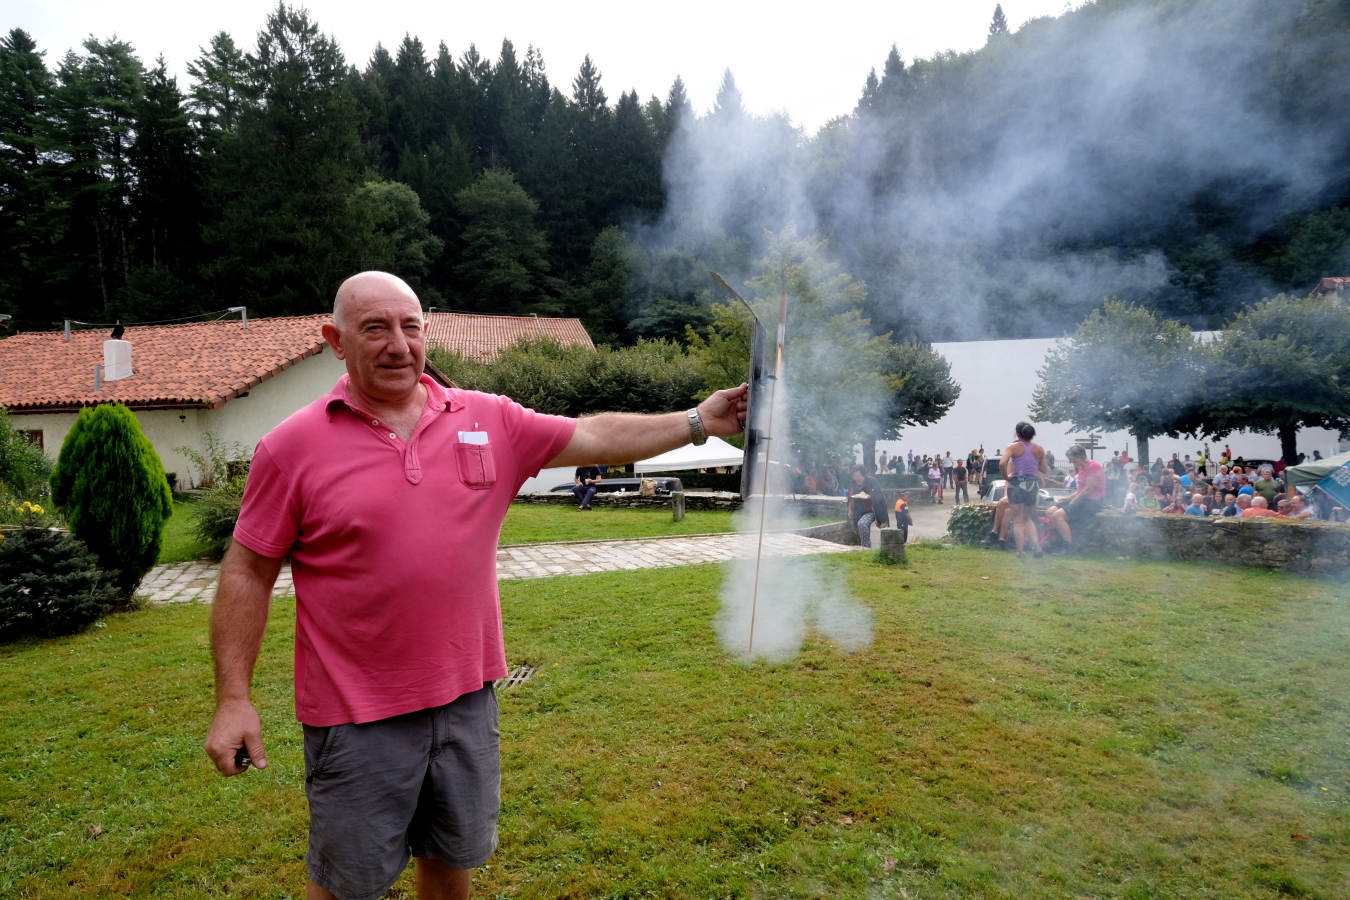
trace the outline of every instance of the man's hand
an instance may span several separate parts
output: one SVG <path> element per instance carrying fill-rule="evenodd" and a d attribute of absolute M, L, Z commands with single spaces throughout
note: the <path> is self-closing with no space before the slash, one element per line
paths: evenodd
<path fill-rule="evenodd" d="M 241 747 L 245 749 L 252 765 L 260 769 L 267 768 L 265 749 L 261 737 L 260 719 L 250 701 L 223 701 L 218 707 L 204 746 L 208 755 L 221 773 L 227 777 L 242 774 L 248 767 L 236 765 L 236 753 Z"/>
<path fill-rule="evenodd" d="M 734 435 L 745 429 L 748 406 L 748 385 L 744 383 L 735 388 L 719 390 L 708 397 L 698 405 L 698 411 L 706 433 L 713 436 L 724 437 Z"/>

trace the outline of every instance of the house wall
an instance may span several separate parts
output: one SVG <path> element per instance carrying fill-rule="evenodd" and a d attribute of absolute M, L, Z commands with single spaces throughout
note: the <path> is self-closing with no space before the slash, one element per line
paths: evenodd
<path fill-rule="evenodd" d="M 191 461 L 174 448 L 189 447 L 203 453 L 206 449 L 205 434 L 208 430 L 226 444 L 238 444 L 247 456 L 260 438 L 292 413 L 329 391 L 346 368 L 326 346 L 320 353 L 305 359 L 256 386 L 245 396 L 232 399 L 216 409 L 134 410 L 143 432 L 155 447 L 166 472 L 176 472 L 178 487 L 194 487 L 198 475 Z M 77 413 L 26 413 L 12 409 L 9 414 L 13 428 L 43 431 L 44 452 L 55 460 L 67 434 L 77 418 Z"/>

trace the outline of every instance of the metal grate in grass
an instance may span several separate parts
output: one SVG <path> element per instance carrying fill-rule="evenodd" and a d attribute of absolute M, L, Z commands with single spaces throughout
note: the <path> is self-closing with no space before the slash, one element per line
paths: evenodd
<path fill-rule="evenodd" d="M 534 667 L 523 664 L 511 669 L 506 677 L 495 682 L 495 689 L 500 690 L 509 690 L 529 680 L 535 672 Z"/>

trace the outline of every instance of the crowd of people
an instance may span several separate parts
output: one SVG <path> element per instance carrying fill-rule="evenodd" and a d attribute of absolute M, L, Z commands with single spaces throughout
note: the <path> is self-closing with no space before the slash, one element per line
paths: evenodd
<path fill-rule="evenodd" d="M 1347 511 L 1316 489 L 1306 495 L 1285 489 L 1283 462 L 1252 462 L 1233 456 L 1230 446 L 1213 455 L 1207 445 L 1194 456 L 1179 453 L 1143 466 L 1119 450 L 1105 463 L 1089 459 L 1084 448 L 1075 445 L 1066 452 L 1070 470 L 1066 476 L 1055 470 L 1054 454 L 1033 442 L 1034 428 L 1027 423 L 1017 423 L 1015 440 L 999 455 L 986 455 L 983 445 L 960 457 L 950 453 L 916 454 L 912 451 L 890 455 L 882 450 L 874 468 L 859 464 L 841 481 L 837 467 L 825 466 L 818 473 L 797 469 L 795 491 L 848 497 L 850 518 L 856 523 L 865 546 L 870 545 L 864 533 L 873 523 L 882 524 L 888 511 L 871 500 L 881 492 L 874 475 L 910 473 L 920 478 L 932 503 L 944 503 L 950 490 L 953 503 L 969 502 L 972 485 L 984 497 L 990 480 L 1002 477 L 1008 486 L 997 502 L 993 528 L 985 543 L 1039 556 L 1043 547 L 1072 551 L 1074 526 L 1107 507 L 1130 513 L 1146 510 L 1178 515 L 1207 516 L 1274 517 L 1347 521 Z M 1040 515 L 1036 510 L 1043 500 L 1041 488 L 1061 486 L 1068 491 Z M 894 511 L 897 527 L 908 522 L 908 501 L 901 496 Z"/>
<path fill-rule="evenodd" d="M 1283 476 L 1285 467 L 1283 461 L 1248 463 L 1225 446 L 1223 454 L 1213 461 L 1203 449 L 1193 461 L 1189 454 L 1166 461 L 1159 457 L 1148 467 L 1135 464 L 1122 454 L 1117 454 L 1107 466 L 1109 480 L 1123 511 L 1153 510 L 1179 515 L 1257 518 L 1269 516 L 1287 518 L 1345 521 L 1346 510 L 1316 489 L 1305 495 L 1288 489 Z"/>
<path fill-rule="evenodd" d="M 1038 529 L 1036 507 L 1039 501 L 1031 492 L 1051 476 L 1051 466 L 1040 460 L 1041 447 L 1030 442 L 1035 430 L 1019 422 L 1016 441 L 1005 452 L 1002 468 L 1009 485 L 996 507 L 992 530 L 986 537 L 984 545 L 1040 554 L 1042 546 L 1072 551 L 1072 527 L 1109 505 L 1129 514 L 1144 510 L 1180 515 L 1256 518 L 1265 517 L 1347 521 L 1347 510 L 1316 488 L 1305 495 L 1286 487 L 1283 462 L 1248 463 L 1226 447 L 1216 459 L 1205 446 L 1193 460 L 1189 455 L 1173 454 L 1171 460 L 1158 459 L 1142 467 L 1123 452 L 1116 452 L 1105 465 L 1089 459 L 1081 446 L 1070 447 L 1067 455 L 1073 470 L 1062 482 L 1073 493 L 1059 499 L 1038 519 L 1044 527 Z"/>

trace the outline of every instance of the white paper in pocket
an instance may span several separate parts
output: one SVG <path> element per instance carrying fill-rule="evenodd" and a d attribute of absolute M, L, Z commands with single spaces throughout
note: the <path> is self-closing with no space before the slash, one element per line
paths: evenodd
<path fill-rule="evenodd" d="M 483 431 L 461 431 L 457 432 L 460 443 L 475 445 L 487 445 L 489 442 L 487 433 Z"/>

